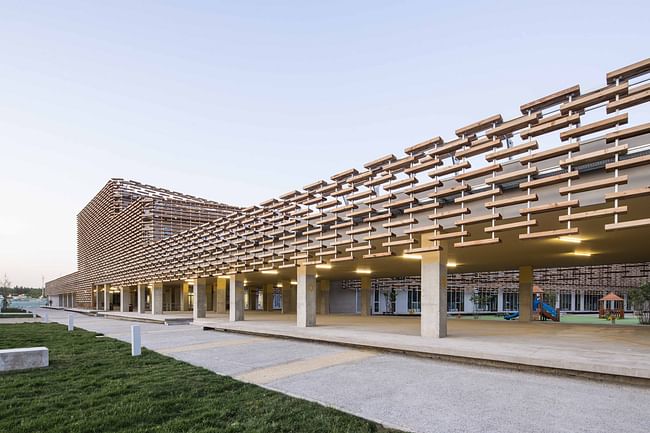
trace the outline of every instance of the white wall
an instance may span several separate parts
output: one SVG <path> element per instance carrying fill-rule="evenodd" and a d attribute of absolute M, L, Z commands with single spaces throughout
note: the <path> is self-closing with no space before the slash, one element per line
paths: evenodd
<path fill-rule="evenodd" d="M 356 303 L 356 291 L 352 289 L 341 289 L 341 281 L 331 281 L 330 290 L 330 313 L 356 313 L 355 309 Z"/>

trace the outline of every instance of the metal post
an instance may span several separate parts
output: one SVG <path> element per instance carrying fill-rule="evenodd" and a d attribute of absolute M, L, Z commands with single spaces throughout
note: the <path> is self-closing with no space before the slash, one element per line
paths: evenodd
<path fill-rule="evenodd" d="M 132 351 L 132 356 L 141 356 L 141 342 L 140 325 L 132 325 L 131 328 Z"/>

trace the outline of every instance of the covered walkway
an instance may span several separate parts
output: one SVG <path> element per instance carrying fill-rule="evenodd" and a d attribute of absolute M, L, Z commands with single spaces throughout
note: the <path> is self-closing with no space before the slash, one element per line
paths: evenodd
<path fill-rule="evenodd" d="M 295 326 L 295 315 L 260 312 L 246 312 L 246 321 L 230 322 L 226 315 L 215 315 L 194 321 L 195 325 L 207 328 L 268 336 L 283 337 L 371 348 L 485 364 L 530 369 L 551 370 L 559 373 L 591 377 L 612 376 L 625 381 L 646 380 L 650 382 L 650 329 L 607 325 L 571 325 L 548 322 L 507 322 L 448 319 L 449 339 L 432 339 L 419 336 L 420 320 L 416 317 L 366 317 L 350 315 L 318 315 L 318 326 L 307 329 Z"/>

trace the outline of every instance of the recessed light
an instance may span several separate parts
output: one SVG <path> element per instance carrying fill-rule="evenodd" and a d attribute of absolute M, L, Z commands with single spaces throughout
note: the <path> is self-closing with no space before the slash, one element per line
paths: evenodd
<path fill-rule="evenodd" d="M 355 273 L 356 272 L 358 274 L 371 274 L 372 271 L 369 269 L 356 269 Z"/>
<path fill-rule="evenodd" d="M 278 274 L 278 270 L 265 270 L 261 272 L 263 273 L 261 274 Z"/>
<path fill-rule="evenodd" d="M 297 285 L 298 284 L 297 281 L 291 281 L 290 284 L 293 285 Z"/>
<path fill-rule="evenodd" d="M 448 262 L 447 263 L 447 267 L 457 267 L 457 263 L 452 261 Z"/>
<path fill-rule="evenodd" d="M 577 237 L 567 236 L 562 236 L 558 238 L 561 241 L 565 242 L 578 244 L 582 242 L 582 239 Z"/>
<path fill-rule="evenodd" d="M 422 256 L 421 255 L 413 254 L 408 254 L 406 253 L 402 255 L 402 257 L 408 259 L 421 260 L 422 258 Z"/>
<path fill-rule="evenodd" d="M 332 265 L 330 264 L 319 264 L 315 266 L 317 267 L 315 268 L 320 269 L 332 269 Z"/>
<path fill-rule="evenodd" d="M 593 254 L 591 252 L 587 251 L 574 251 L 574 253 L 572 254 L 579 256 L 589 257 Z"/>

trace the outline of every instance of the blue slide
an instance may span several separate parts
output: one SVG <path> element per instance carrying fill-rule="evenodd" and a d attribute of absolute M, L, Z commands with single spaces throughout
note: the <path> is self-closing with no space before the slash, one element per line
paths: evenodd
<path fill-rule="evenodd" d="M 542 316 L 546 318 L 550 319 L 554 321 L 559 321 L 559 317 L 557 312 L 555 308 L 546 303 L 542 303 Z M 503 316 L 505 320 L 513 320 L 519 318 L 519 311 L 515 311 L 507 314 Z M 539 301 L 536 296 L 533 303 L 533 310 L 538 312 L 539 305 Z"/>
<path fill-rule="evenodd" d="M 550 319 L 554 321 L 559 321 L 559 316 L 555 308 L 546 303 L 542 303 L 542 307 L 541 312 L 543 317 Z M 536 312 L 538 310 L 539 302 L 539 301 L 536 297 L 533 304 L 533 308 Z"/>

